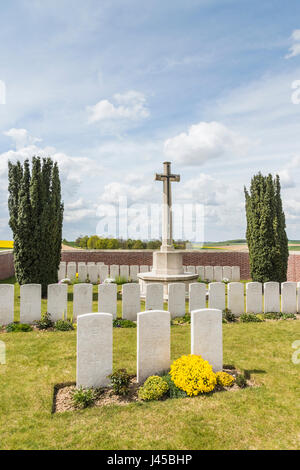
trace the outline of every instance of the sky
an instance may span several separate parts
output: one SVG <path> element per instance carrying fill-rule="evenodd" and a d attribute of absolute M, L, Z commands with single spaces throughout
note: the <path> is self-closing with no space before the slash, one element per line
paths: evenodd
<path fill-rule="evenodd" d="M 59 165 L 65 206 L 63 236 L 70 240 L 86 234 L 130 236 L 134 238 L 157 238 L 160 229 L 151 230 L 159 221 L 159 207 L 162 197 L 162 183 L 154 181 L 154 173 L 162 171 L 162 161 L 172 161 L 172 172 L 181 175 L 181 183 L 172 183 L 176 237 L 191 238 L 196 217 L 202 227 L 196 239 L 216 241 L 245 237 L 244 186 L 249 187 L 251 177 L 259 171 L 280 175 L 288 238 L 300 240 L 300 193 L 298 187 L 300 172 L 300 3 L 296 0 L 287 2 L 276 0 L 172 0 L 143 2 L 135 0 L 15 0 L 1 1 L 0 37 L 0 240 L 13 239 L 8 224 L 7 197 L 7 163 L 36 155 L 51 156 Z M 114 214 L 119 214 L 118 229 L 115 230 Z M 193 218 L 184 218 L 192 206 Z"/>

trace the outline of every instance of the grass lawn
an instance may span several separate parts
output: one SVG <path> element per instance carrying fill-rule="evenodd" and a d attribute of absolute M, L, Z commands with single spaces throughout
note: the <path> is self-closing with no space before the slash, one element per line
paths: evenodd
<path fill-rule="evenodd" d="M 0 365 L 0 449 L 253 449 L 295 449 L 300 447 L 300 422 L 299 379 L 300 365 L 292 364 L 292 343 L 300 338 L 300 321 L 271 321 L 263 323 L 240 323 L 223 325 L 224 339 L 224 364 L 231 364 L 240 370 L 248 370 L 257 387 L 193 398 L 176 399 L 157 402 L 130 404 L 125 406 L 117 405 L 52 415 L 53 386 L 58 383 L 74 382 L 76 377 L 76 332 L 50 332 L 36 331 L 28 333 L 0 333 L 0 339 L 6 344 L 6 365 Z M 136 373 L 136 329 L 114 329 L 114 368 L 126 367 L 130 373 Z M 171 327 L 172 360 L 190 352 L 190 325 Z M 19 289 L 16 283 L 16 320 L 19 313 Z M 70 290 L 69 299 L 69 314 L 72 309 L 72 295 Z M 97 310 L 96 294 L 93 311 Z M 16 282 L 14 278 L 2 282 Z M 43 300 L 43 311 L 46 311 L 46 304 Z M 121 304 L 119 300 L 118 307 L 120 314 Z"/>
<path fill-rule="evenodd" d="M 75 381 L 76 353 L 76 332 L 40 332 L 0 334 L 0 339 L 6 343 L 7 363 L 0 366 L 0 449 L 297 449 L 300 443 L 299 374 L 300 366 L 292 363 L 292 342 L 300 338 L 300 321 L 276 321 L 256 324 L 224 324 L 224 364 L 232 364 L 241 370 L 249 370 L 258 387 L 230 392 L 221 392 L 206 396 L 129 405 L 123 406 L 117 405 L 52 415 L 51 410 L 54 384 Z M 136 329 L 114 329 L 114 368 L 126 367 L 131 374 L 136 372 Z M 171 327 L 172 360 L 190 351 L 190 329 L 188 325 Z"/>

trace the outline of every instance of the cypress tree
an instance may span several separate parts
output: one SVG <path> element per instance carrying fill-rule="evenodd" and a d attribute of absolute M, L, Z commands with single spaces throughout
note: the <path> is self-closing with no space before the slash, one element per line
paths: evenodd
<path fill-rule="evenodd" d="M 31 283 L 40 283 L 42 287 L 42 296 L 46 297 L 48 284 L 57 282 L 57 272 L 59 267 L 62 235 L 63 207 L 61 200 L 61 191 L 58 166 L 49 158 L 45 158 L 41 161 L 40 157 L 33 157 L 31 175 L 28 159 L 24 163 L 24 169 L 19 161 L 15 164 L 9 162 L 8 166 L 9 192 L 8 205 L 10 217 L 9 224 L 12 230 L 14 239 L 14 261 L 17 280 L 20 284 Z"/>
<path fill-rule="evenodd" d="M 271 174 L 265 177 L 260 173 L 252 177 L 249 193 L 245 187 L 246 212 L 247 224 L 246 238 L 248 244 L 251 273 L 252 280 L 260 282 L 275 281 L 282 282 L 286 280 L 288 253 L 288 242 L 285 230 L 285 219 L 282 207 L 279 176 L 274 181 Z"/>
<path fill-rule="evenodd" d="M 30 192 L 29 190 L 30 186 L 30 174 L 29 161 L 25 160 L 24 165 L 23 176 L 21 182 L 19 195 L 17 221 L 18 243 L 18 249 L 15 258 L 15 263 L 17 275 L 17 279 L 20 284 L 32 283 L 32 262 L 34 255 L 34 249 L 32 241 L 33 226 L 31 213 Z"/>

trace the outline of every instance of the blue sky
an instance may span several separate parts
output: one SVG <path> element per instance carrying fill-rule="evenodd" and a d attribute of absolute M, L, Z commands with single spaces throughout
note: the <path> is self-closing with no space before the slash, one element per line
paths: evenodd
<path fill-rule="evenodd" d="M 204 204 L 204 237 L 207 241 L 244 237 L 245 227 L 243 186 L 248 185 L 252 175 L 259 171 L 280 174 L 288 235 L 292 239 L 300 239 L 300 193 L 297 186 L 300 174 L 300 100 L 297 92 L 300 82 L 300 4 L 296 1 L 255 1 L 233 0 L 142 1 L 13 0 L 1 3 L 0 79 L 6 88 L 5 104 L 0 104 L 0 239 L 11 239 L 7 210 L 7 160 L 23 159 L 35 154 L 50 155 L 59 162 L 65 206 L 64 236 L 70 240 L 81 234 L 92 234 L 99 230 L 99 216 L 121 197 L 125 197 L 138 220 L 137 205 L 157 204 L 161 199 L 161 184 L 153 182 L 153 173 L 161 170 L 161 163 L 168 158 L 172 163 L 174 172 L 181 174 L 182 183 L 174 184 L 174 202 Z"/>

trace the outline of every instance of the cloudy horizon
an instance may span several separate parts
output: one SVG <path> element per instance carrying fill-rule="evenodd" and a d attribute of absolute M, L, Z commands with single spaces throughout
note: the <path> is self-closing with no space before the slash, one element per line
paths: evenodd
<path fill-rule="evenodd" d="M 172 185 L 174 203 L 204 205 L 204 239 L 212 241 L 245 238 L 244 187 L 258 171 L 280 175 L 288 238 L 300 240 L 300 193 L 296 185 L 300 175 L 300 22 L 296 22 L 300 12 L 300 4 L 293 0 L 287 5 L 267 1 L 205 0 L 161 2 L 155 0 L 148 4 L 130 0 L 72 2 L 68 0 L 14 0 L 1 7 L 2 27 L 1 33 L 0 104 L 0 239 L 12 239 L 8 223 L 7 200 L 7 162 L 29 158 L 35 155 L 49 155 L 59 163 L 65 207 L 63 237 L 73 240 L 80 235 L 96 234 L 102 209 L 126 197 L 131 208 L 161 203 L 162 184 L 154 181 L 154 173 L 162 171 L 162 161 L 172 161 L 172 171 L 181 175 L 181 182 Z"/>

